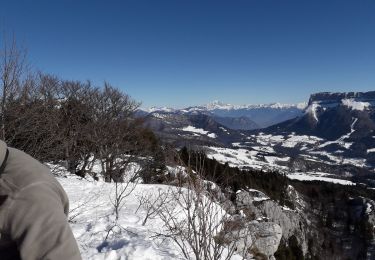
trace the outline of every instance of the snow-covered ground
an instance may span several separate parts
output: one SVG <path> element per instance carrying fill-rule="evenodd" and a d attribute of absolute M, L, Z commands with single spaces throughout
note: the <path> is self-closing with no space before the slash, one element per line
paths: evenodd
<path fill-rule="evenodd" d="M 222 163 L 228 163 L 232 167 L 238 167 L 240 168 L 249 167 L 257 169 L 268 169 L 275 168 L 282 169 L 286 170 L 287 168 L 276 164 L 275 162 L 280 161 L 287 161 L 290 159 L 287 157 L 263 156 L 258 156 L 259 152 L 255 150 L 239 149 L 235 149 L 216 147 L 205 147 L 208 158 L 213 158 Z"/>
<path fill-rule="evenodd" d="M 160 232 L 163 225 L 160 219 L 152 218 L 147 221 L 144 227 L 142 223 L 145 217 L 145 212 L 142 208 L 137 211 L 139 205 L 138 198 L 143 195 L 158 194 L 159 190 L 166 191 L 172 187 L 161 185 L 152 185 L 138 184 L 130 195 L 125 199 L 125 203 L 120 212 L 120 218 L 116 227 L 115 222 L 114 208 L 112 204 L 114 192 L 114 184 L 100 182 L 90 181 L 69 176 L 69 178 L 59 177 L 58 180 L 67 192 L 70 202 L 70 210 L 71 226 L 79 246 L 83 259 L 103 260 L 126 259 L 142 259 L 157 260 L 180 259 L 178 248 L 170 241 L 153 238 L 156 233 Z"/>
<path fill-rule="evenodd" d="M 155 203 L 162 203 L 154 199 L 160 194 L 166 195 L 168 199 L 163 200 L 163 207 L 170 207 L 177 218 L 183 220 L 185 216 L 180 204 L 176 204 L 175 195 L 188 191 L 173 186 L 150 184 L 132 184 L 128 187 L 135 189 L 125 199 L 119 213 L 119 218 L 116 222 L 113 203 L 115 190 L 115 184 L 89 180 L 66 174 L 62 174 L 57 178 L 67 193 L 70 203 L 69 221 L 81 252 L 82 259 L 95 260 L 162 260 L 185 259 L 174 240 L 159 236 L 167 233 L 162 220 L 157 214 L 151 215 L 143 225 L 147 212 L 145 207 L 140 206 L 140 198 L 147 198 Z M 235 254 L 230 260 L 239 260 L 243 258 Z M 215 204 L 218 211 L 225 213 L 219 205 Z M 126 183 L 121 186 L 126 187 Z M 218 218 L 218 214 L 213 215 Z"/>
<path fill-rule="evenodd" d="M 182 131 L 196 133 L 194 134 L 206 135 L 211 138 L 215 138 L 217 137 L 215 133 L 209 133 L 209 131 L 205 131 L 205 130 L 201 128 L 197 128 L 193 126 L 189 126 L 185 127 L 181 129 Z"/>
<path fill-rule="evenodd" d="M 304 173 L 300 172 L 297 172 L 295 173 L 286 174 L 288 178 L 302 181 L 320 181 L 329 182 L 337 184 L 346 185 L 355 185 L 353 182 L 346 180 L 339 179 L 327 177 L 328 176 L 330 176 L 331 175 L 327 173 L 311 172 Z"/>
<path fill-rule="evenodd" d="M 273 151 L 272 147 L 253 147 L 253 150 L 249 150 L 241 148 L 235 149 L 215 147 L 206 147 L 207 157 L 215 159 L 221 163 L 228 163 L 228 165 L 232 167 L 260 169 L 267 170 L 272 169 L 276 169 L 287 174 L 287 178 L 305 181 L 313 181 L 315 180 L 329 182 L 344 185 L 355 185 L 353 182 L 346 180 L 335 178 L 332 174 L 317 172 L 291 172 L 287 166 L 280 165 L 281 162 L 286 163 L 291 159 L 286 156 L 283 157 L 267 155 L 263 155 L 264 152 L 271 152 Z M 365 166 L 365 159 L 341 158 L 325 152 L 314 152 L 320 155 L 326 155 L 329 159 L 334 161 L 337 163 L 343 163 L 361 166 Z M 306 155 L 305 157 L 309 160 L 315 161 L 313 157 Z M 242 147 L 235 142 L 232 146 Z M 311 142 L 314 142 L 318 139 L 310 138 Z M 302 138 L 296 138 L 296 139 L 300 140 Z"/>
<path fill-rule="evenodd" d="M 294 147 L 298 144 L 302 143 L 307 144 L 315 144 L 321 141 L 322 141 L 322 139 L 315 136 L 310 136 L 304 135 L 298 136 L 300 135 L 289 135 L 287 139 L 282 143 L 282 146 L 287 147 Z"/>

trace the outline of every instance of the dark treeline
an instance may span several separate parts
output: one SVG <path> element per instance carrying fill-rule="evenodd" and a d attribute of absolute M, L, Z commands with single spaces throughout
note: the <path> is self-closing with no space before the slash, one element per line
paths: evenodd
<path fill-rule="evenodd" d="M 191 168 L 195 171 L 200 172 L 203 177 L 218 184 L 222 190 L 230 190 L 233 202 L 235 199 L 236 191 L 241 190 L 246 190 L 250 188 L 259 190 L 265 193 L 272 199 L 279 202 L 282 205 L 290 205 L 286 193 L 288 182 L 286 176 L 274 171 L 266 171 L 250 169 L 242 170 L 235 167 L 230 167 L 227 163 L 223 164 L 213 159 L 208 158 L 204 152 L 200 151 L 190 151 L 185 147 L 180 150 L 179 155 L 183 163 Z"/>
<path fill-rule="evenodd" d="M 374 229 L 373 225 L 369 223 L 368 219 L 369 215 L 366 213 L 367 207 L 366 202 L 366 198 L 375 199 L 375 191 L 360 185 L 340 185 L 331 183 L 315 181 L 316 182 L 307 182 L 293 181 L 292 184 L 299 193 L 304 195 L 304 201 L 307 202 L 313 216 L 316 221 L 317 228 L 322 235 L 319 240 L 313 239 L 309 240 L 309 248 L 325 252 L 325 259 L 332 259 L 336 256 L 344 253 L 351 255 L 350 259 L 366 259 L 367 250 L 371 245 L 373 239 Z"/>
<path fill-rule="evenodd" d="M 369 224 L 366 212 L 366 202 L 364 198 L 375 198 L 375 191 L 359 186 L 348 186 L 318 181 L 312 182 L 305 182 L 290 180 L 284 175 L 274 171 L 265 171 L 249 169 L 243 170 L 220 163 L 214 159 L 209 159 L 202 151 L 191 151 L 185 147 L 178 152 L 181 159 L 192 170 L 199 172 L 207 179 L 216 182 L 225 193 L 230 188 L 230 196 L 235 202 L 236 190 L 246 190 L 250 188 L 260 190 L 282 205 L 295 209 L 295 198 L 290 198 L 287 191 L 289 185 L 293 186 L 307 204 L 304 214 L 311 219 L 313 224 L 309 246 L 309 255 L 306 259 L 333 259 L 339 256 L 343 256 L 348 241 L 353 241 L 354 248 L 349 252 L 356 259 L 365 259 L 366 249 L 373 238 L 373 227 Z M 275 255 L 277 259 L 304 259 L 300 246 L 293 236 L 281 242 L 279 249 Z M 314 234 L 318 234 L 319 239 L 314 238 Z"/>

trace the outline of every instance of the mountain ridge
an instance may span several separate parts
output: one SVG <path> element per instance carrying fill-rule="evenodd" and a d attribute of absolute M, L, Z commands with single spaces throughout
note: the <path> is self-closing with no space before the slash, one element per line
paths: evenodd
<path fill-rule="evenodd" d="M 267 127 L 301 115 L 306 107 L 308 103 L 289 104 L 273 103 L 269 104 L 247 105 L 235 105 L 227 104 L 219 101 L 215 101 L 208 104 L 200 106 L 192 106 L 180 109 L 175 108 L 161 107 L 160 108 L 154 107 L 150 108 L 147 110 L 143 109 L 141 114 L 172 114 L 170 113 L 185 115 L 190 115 L 205 114 L 214 118 L 227 127 L 236 130 L 249 130 Z"/>
<path fill-rule="evenodd" d="M 217 100 L 213 101 L 203 105 L 198 105 L 185 107 L 181 108 L 167 107 L 166 106 L 162 107 L 153 106 L 148 108 L 141 108 L 141 110 L 150 113 L 158 111 L 169 112 L 181 111 L 184 112 L 191 112 L 195 110 L 207 110 L 209 111 L 219 109 L 231 110 L 242 109 L 270 108 L 277 109 L 290 108 L 294 108 L 305 109 L 308 104 L 307 102 L 291 103 L 286 103 L 274 102 L 270 103 L 252 104 L 235 105 Z"/>

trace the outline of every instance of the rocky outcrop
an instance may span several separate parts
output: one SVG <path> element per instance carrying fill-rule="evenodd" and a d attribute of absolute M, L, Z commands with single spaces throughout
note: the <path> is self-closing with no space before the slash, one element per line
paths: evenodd
<path fill-rule="evenodd" d="M 282 235 L 282 231 L 281 227 L 277 224 L 272 222 L 260 222 L 255 220 L 253 221 L 247 222 L 240 218 L 235 221 L 242 224 L 240 228 L 236 229 L 232 229 L 229 235 L 228 233 L 226 239 L 230 240 L 234 240 L 237 254 L 239 254 L 247 258 L 254 259 L 275 259 L 274 256 L 275 253 L 278 249 Z"/>
<path fill-rule="evenodd" d="M 261 229 L 261 223 L 270 223 L 271 226 L 276 224 L 281 230 L 281 244 L 287 247 L 290 243 L 292 237 L 296 242 L 293 246 L 297 245 L 303 255 L 310 257 L 316 256 L 322 259 L 375 259 L 375 202 L 368 198 L 357 196 L 350 196 L 343 201 L 338 199 L 337 201 L 314 201 L 314 204 L 308 201 L 306 196 L 298 193 L 292 185 L 287 186 L 287 196 L 292 208 L 282 206 L 277 202 L 268 198 L 264 193 L 254 190 L 241 191 L 236 194 L 236 204 L 241 213 L 248 218 L 252 218 L 257 220 L 250 223 L 256 223 Z"/>
<path fill-rule="evenodd" d="M 255 218 L 258 221 L 263 221 L 266 223 L 272 223 L 280 226 L 282 233 L 282 238 L 285 240 L 294 235 L 299 242 L 303 253 L 306 254 L 308 249 L 308 240 L 306 242 L 307 222 L 304 216 L 296 210 L 281 206 L 276 202 L 270 199 L 262 192 L 254 190 L 247 191 L 242 191 L 237 194 L 236 201 L 238 208 L 249 217 Z M 295 201 L 298 201 L 297 197 Z"/>
<path fill-rule="evenodd" d="M 253 242 L 250 251 L 253 255 L 262 254 L 270 259 L 274 259 L 274 255 L 277 250 L 279 246 L 282 235 L 282 229 L 278 224 L 270 222 L 263 222 L 259 223 L 258 221 L 249 223 L 249 230 L 251 234 L 251 238 Z"/>
<path fill-rule="evenodd" d="M 316 93 L 311 95 L 309 100 L 308 105 L 310 105 L 314 103 L 326 104 L 335 103 L 341 103 L 341 100 L 346 99 L 354 99 L 358 101 L 368 102 L 371 101 L 375 101 L 375 91 L 371 91 L 369 92 L 348 92 L 340 93 L 324 92 Z"/>

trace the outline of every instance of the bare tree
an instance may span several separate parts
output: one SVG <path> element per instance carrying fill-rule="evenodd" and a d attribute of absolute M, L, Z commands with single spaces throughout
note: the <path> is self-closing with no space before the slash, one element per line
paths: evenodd
<path fill-rule="evenodd" d="M 159 218 L 163 221 L 165 230 L 158 234 L 158 236 L 169 238 L 175 242 L 179 248 L 183 256 L 188 259 L 206 260 L 230 259 L 234 254 L 239 253 L 245 259 L 252 242 L 249 229 L 240 221 L 233 218 L 219 202 L 218 191 L 213 183 L 209 183 L 203 179 L 202 168 L 204 161 L 200 161 L 196 172 L 188 166 L 186 171 L 180 174 L 185 177 L 183 186 L 171 190 L 170 194 L 172 203 L 165 204 L 162 209 L 157 211 Z M 237 242 L 241 241 L 241 247 Z"/>
<path fill-rule="evenodd" d="M 132 116 L 139 104 L 130 99 L 130 97 L 106 83 L 102 92 L 98 92 L 95 102 L 96 106 L 94 115 L 96 122 L 94 129 L 94 137 L 97 143 L 97 156 L 100 161 L 105 181 L 107 182 L 116 181 L 122 182 L 126 170 L 130 164 L 136 161 L 140 151 L 144 150 L 139 141 L 136 122 Z"/>
<path fill-rule="evenodd" d="M 59 139 L 61 143 L 63 156 L 65 162 L 68 170 L 72 173 L 84 177 L 86 172 L 92 167 L 95 160 L 95 150 L 97 146 L 94 138 L 95 116 L 95 97 L 99 90 L 92 87 L 90 82 L 83 83 L 78 81 L 63 81 L 61 85 L 61 97 L 59 103 L 59 122 L 60 128 L 59 135 Z"/>
<path fill-rule="evenodd" d="M 7 104 L 14 96 L 17 92 L 17 90 L 22 80 L 22 77 L 25 72 L 26 64 L 26 50 L 19 47 L 17 44 L 14 36 L 9 40 L 5 33 L 2 40 L 0 43 L 2 47 L 0 50 L 0 76 L 2 92 L 1 93 L 1 102 L 0 107 L 1 111 L 1 126 L 0 137 L 2 140 L 6 140 L 6 126 L 5 120 L 6 114 Z"/>
<path fill-rule="evenodd" d="M 27 152 L 33 156 L 43 161 L 47 161 L 56 158 L 59 154 L 59 144 L 56 138 L 59 131 L 58 118 L 58 103 L 56 97 L 57 94 L 58 80 L 53 77 L 40 74 L 36 76 L 28 77 L 21 86 L 20 91 L 16 99 L 7 102 L 6 115 L 5 119 L 7 131 L 7 142 L 11 145 Z"/>
<path fill-rule="evenodd" d="M 147 220 L 152 218 L 160 214 L 159 212 L 165 205 L 170 203 L 171 198 L 170 194 L 170 190 L 166 191 L 163 191 L 163 190 L 159 188 L 157 194 L 142 194 L 138 196 L 137 197 L 139 203 L 138 207 L 136 211 L 137 213 L 140 208 L 144 209 L 145 213 L 145 217 L 142 222 L 143 227 L 146 224 Z"/>
<path fill-rule="evenodd" d="M 145 164 L 148 164 L 150 153 L 150 142 L 144 138 L 144 129 L 142 121 L 134 117 L 134 113 L 139 105 L 127 95 L 105 83 L 103 90 L 96 93 L 95 110 L 94 116 L 95 122 L 93 136 L 97 146 L 95 152 L 102 169 L 102 172 L 105 182 L 115 182 L 114 198 L 113 196 L 112 201 L 117 220 L 119 217 L 119 213 L 124 203 L 126 197 L 128 197 L 134 189 L 141 172 L 146 169 Z"/>

